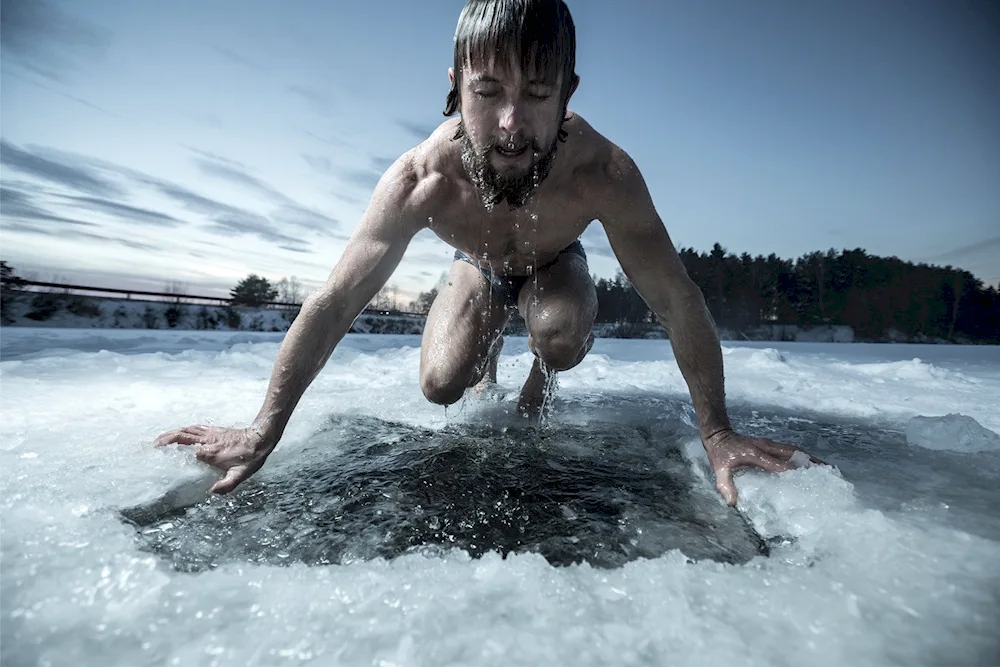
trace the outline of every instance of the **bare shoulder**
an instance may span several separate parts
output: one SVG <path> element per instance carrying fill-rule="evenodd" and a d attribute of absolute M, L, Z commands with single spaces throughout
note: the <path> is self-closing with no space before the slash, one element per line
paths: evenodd
<path fill-rule="evenodd" d="M 564 129 L 577 140 L 577 158 L 573 176 L 586 180 L 587 191 L 594 198 L 603 219 L 610 216 L 609 211 L 618 210 L 624 204 L 640 204 L 648 198 L 645 183 L 636 164 L 629 154 L 590 125 L 578 113 L 564 123 Z"/>
<path fill-rule="evenodd" d="M 458 119 L 449 119 L 444 122 L 426 139 L 402 155 L 382 178 L 390 181 L 399 179 L 407 192 L 410 207 L 416 211 L 433 210 L 448 199 L 455 182 L 455 170 L 461 165 L 457 143 L 453 140 L 458 127 Z"/>
<path fill-rule="evenodd" d="M 420 228 L 440 203 L 447 200 L 450 181 L 449 173 L 450 163 L 446 143 L 450 122 L 446 121 L 426 139 L 401 155 L 384 172 L 375 188 L 368 209 L 368 214 L 383 218 L 391 212 L 403 218 L 409 226 L 414 225 Z"/>

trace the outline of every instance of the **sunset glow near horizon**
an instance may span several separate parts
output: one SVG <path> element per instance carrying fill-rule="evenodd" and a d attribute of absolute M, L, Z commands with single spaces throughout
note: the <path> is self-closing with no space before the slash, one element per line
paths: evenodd
<path fill-rule="evenodd" d="M 384 169 L 442 122 L 453 35 L 461 1 L 341 3 L 241 1 L 151 3 L 10 0 L 4 3 L 2 42 L 2 257 L 24 277 L 153 290 L 178 282 L 193 294 L 222 294 L 250 272 L 275 280 L 294 275 L 310 291 L 328 277 Z M 569 106 L 636 159 L 675 245 L 707 252 L 716 241 L 732 252 L 796 257 L 817 250 L 863 247 L 868 253 L 967 269 L 989 285 L 1000 282 L 1000 28 L 997 9 L 987 2 L 918 3 L 901 0 L 807 4 L 784 2 L 669 4 L 568 0 L 577 26 L 579 89 Z M 391 281 L 405 300 L 433 286 L 450 265 L 452 250 L 427 230 L 417 236 Z M 611 277 L 619 265 L 596 221 L 583 236 L 593 274 Z"/>

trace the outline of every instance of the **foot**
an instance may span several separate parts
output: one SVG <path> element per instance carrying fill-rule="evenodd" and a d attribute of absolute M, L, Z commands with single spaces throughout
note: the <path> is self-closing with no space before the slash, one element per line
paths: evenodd
<path fill-rule="evenodd" d="M 533 363 L 527 379 L 520 393 L 517 409 L 524 416 L 530 418 L 536 418 L 540 416 L 545 399 L 547 380 L 545 372 L 542 370 L 540 360 L 536 357 Z"/>

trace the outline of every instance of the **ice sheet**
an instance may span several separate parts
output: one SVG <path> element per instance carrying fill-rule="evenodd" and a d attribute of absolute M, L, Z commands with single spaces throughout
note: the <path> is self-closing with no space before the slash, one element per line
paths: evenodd
<path fill-rule="evenodd" d="M 178 572 L 119 519 L 118 510 L 155 499 L 180 482 L 207 474 L 188 451 L 150 447 L 157 432 L 191 422 L 245 423 L 258 409 L 281 336 L 225 333 L 3 330 L 0 370 L 0 541 L 3 553 L 0 598 L 3 664 L 235 665 L 258 664 L 743 664 L 982 664 L 1000 661 L 996 628 L 1000 626 L 1000 526 L 996 517 L 1000 453 L 917 448 L 906 440 L 911 418 L 965 415 L 993 433 L 999 429 L 1000 361 L 995 348 L 789 344 L 726 345 L 727 387 L 735 423 L 744 430 L 796 441 L 837 467 L 805 467 L 779 476 L 750 471 L 737 477 L 740 511 L 762 537 L 774 539 L 769 554 L 738 565 L 690 559 L 677 549 L 607 569 L 586 563 L 555 566 L 535 552 L 473 556 L 458 549 L 328 565 L 227 562 L 193 574 Z M 291 472 L 323 455 L 314 441 L 332 417 L 358 415 L 436 431 L 472 423 L 510 406 L 467 401 L 446 411 L 424 401 L 417 382 L 419 337 L 349 335 L 307 393 L 268 466 Z M 583 364 L 560 377 L 552 424 L 566 427 L 615 422 L 657 433 L 664 444 L 682 451 L 696 482 L 712 490 L 682 380 L 666 342 L 599 340 Z M 510 339 L 498 369 L 501 386 L 515 390 L 531 363 L 523 339 Z"/>

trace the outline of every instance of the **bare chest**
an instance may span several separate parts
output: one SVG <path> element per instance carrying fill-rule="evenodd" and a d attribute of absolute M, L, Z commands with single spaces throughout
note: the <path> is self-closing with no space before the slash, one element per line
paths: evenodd
<path fill-rule="evenodd" d="M 584 201 L 567 196 L 555 196 L 543 202 L 529 202 L 521 209 L 513 211 L 496 209 L 488 212 L 477 199 L 465 197 L 454 207 L 432 221 L 431 228 L 440 238 L 477 261 L 482 266 L 502 275 L 530 275 L 536 267 L 551 262 L 564 249 L 578 239 L 594 218 L 592 207 Z"/>

